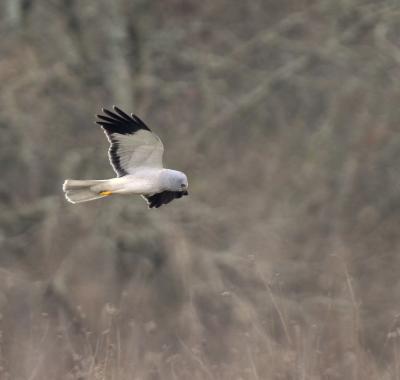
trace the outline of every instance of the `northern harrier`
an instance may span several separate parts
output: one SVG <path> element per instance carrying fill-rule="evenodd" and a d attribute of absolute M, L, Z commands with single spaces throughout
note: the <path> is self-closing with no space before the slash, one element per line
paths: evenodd
<path fill-rule="evenodd" d="M 158 136 L 151 132 L 144 122 L 134 114 L 128 115 L 114 105 L 113 112 L 103 108 L 104 115 L 97 115 L 98 119 L 97 123 L 102 127 L 110 143 L 110 147 L 108 153 L 111 165 L 119 177 L 105 180 L 73 180 L 69 179 L 64 182 L 63 187 L 67 200 L 73 203 L 84 202 L 117 194 L 138 194 L 144 197 L 150 208 L 157 207 L 166 204 L 177 198 L 188 195 L 188 181 L 186 175 L 178 170 L 164 169 L 162 160 L 164 149 L 163 145 Z"/>

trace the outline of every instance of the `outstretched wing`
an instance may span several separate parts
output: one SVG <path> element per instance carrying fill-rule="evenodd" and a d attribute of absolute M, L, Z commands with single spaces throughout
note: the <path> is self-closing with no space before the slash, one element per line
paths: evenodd
<path fill-rule="evenodd" d="M 154 208 L 152 207 L 158 208 L 163 205 L 169 203 L 173 200 L 188 195 L 188 192 L 170 191 L 165 191 L 149 196 L 147 195 L 143 195 L 148 204 L 149 208 Z"/>
<path fill-rule="evenodd" d="M 114 170 L 119 177 L 132 173 L 135 169 L 140 167 L 155 168 L 163 168 L 162 158 L 164 149 L 161 141 L 158 136 L 151 132 L 143 121 L 133 114 L 130 116 L 116 106 L 113 106 L 113 112 L 103 108 L 104 115 L 97 115 L 99 120 L 95 122 L 100 125 L 104 130 L 110 143 L 110 147 L 108 152 L 110 161 Z"/>

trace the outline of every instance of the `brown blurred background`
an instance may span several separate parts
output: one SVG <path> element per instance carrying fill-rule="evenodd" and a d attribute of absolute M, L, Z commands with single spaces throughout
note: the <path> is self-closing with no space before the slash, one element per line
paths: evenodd
<path fill-rule="evenodd" d="M 161 379 L 400 379 L 400 120 L 400 5 L 397 1 L 337 0 L 253 0 L 249 1 L 209 0 L 113 0 L 2 0 L 0 4 L 0 313 L 0 379 L 156 380 Z M 105 153 L 108 145 L 103 133 L 93 122 L 95 113 L 114 104 L 141 116 L 164 141 L 166 165 L 188 173 L 191 196 L 151 211 L 139 197 L 117 197 L 73 206 L 64 200 L 61 188 L 64 178 L 109 178 L 114 176 Z"/>

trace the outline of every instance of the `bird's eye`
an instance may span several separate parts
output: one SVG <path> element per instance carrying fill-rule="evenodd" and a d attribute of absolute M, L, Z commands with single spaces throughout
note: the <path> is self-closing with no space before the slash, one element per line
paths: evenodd
<path fill-rule="evenodd" d="M 187 186 L 185 184 L 181 184 L 182 189 L 183 188 Z"/>

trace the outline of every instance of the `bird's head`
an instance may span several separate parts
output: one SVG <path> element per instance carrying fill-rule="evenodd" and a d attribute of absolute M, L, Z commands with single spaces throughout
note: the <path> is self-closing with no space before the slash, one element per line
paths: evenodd
<path fill-rule="evenodd" d="M 179 171 L 178 171 L 167 169 L 162 174 L 162 179 L 165 184 L 166 188 L 166 190 L 172 191 L 179 192 L 183 195 L 188 195 L 188 180 L 185 174 Z"/>

